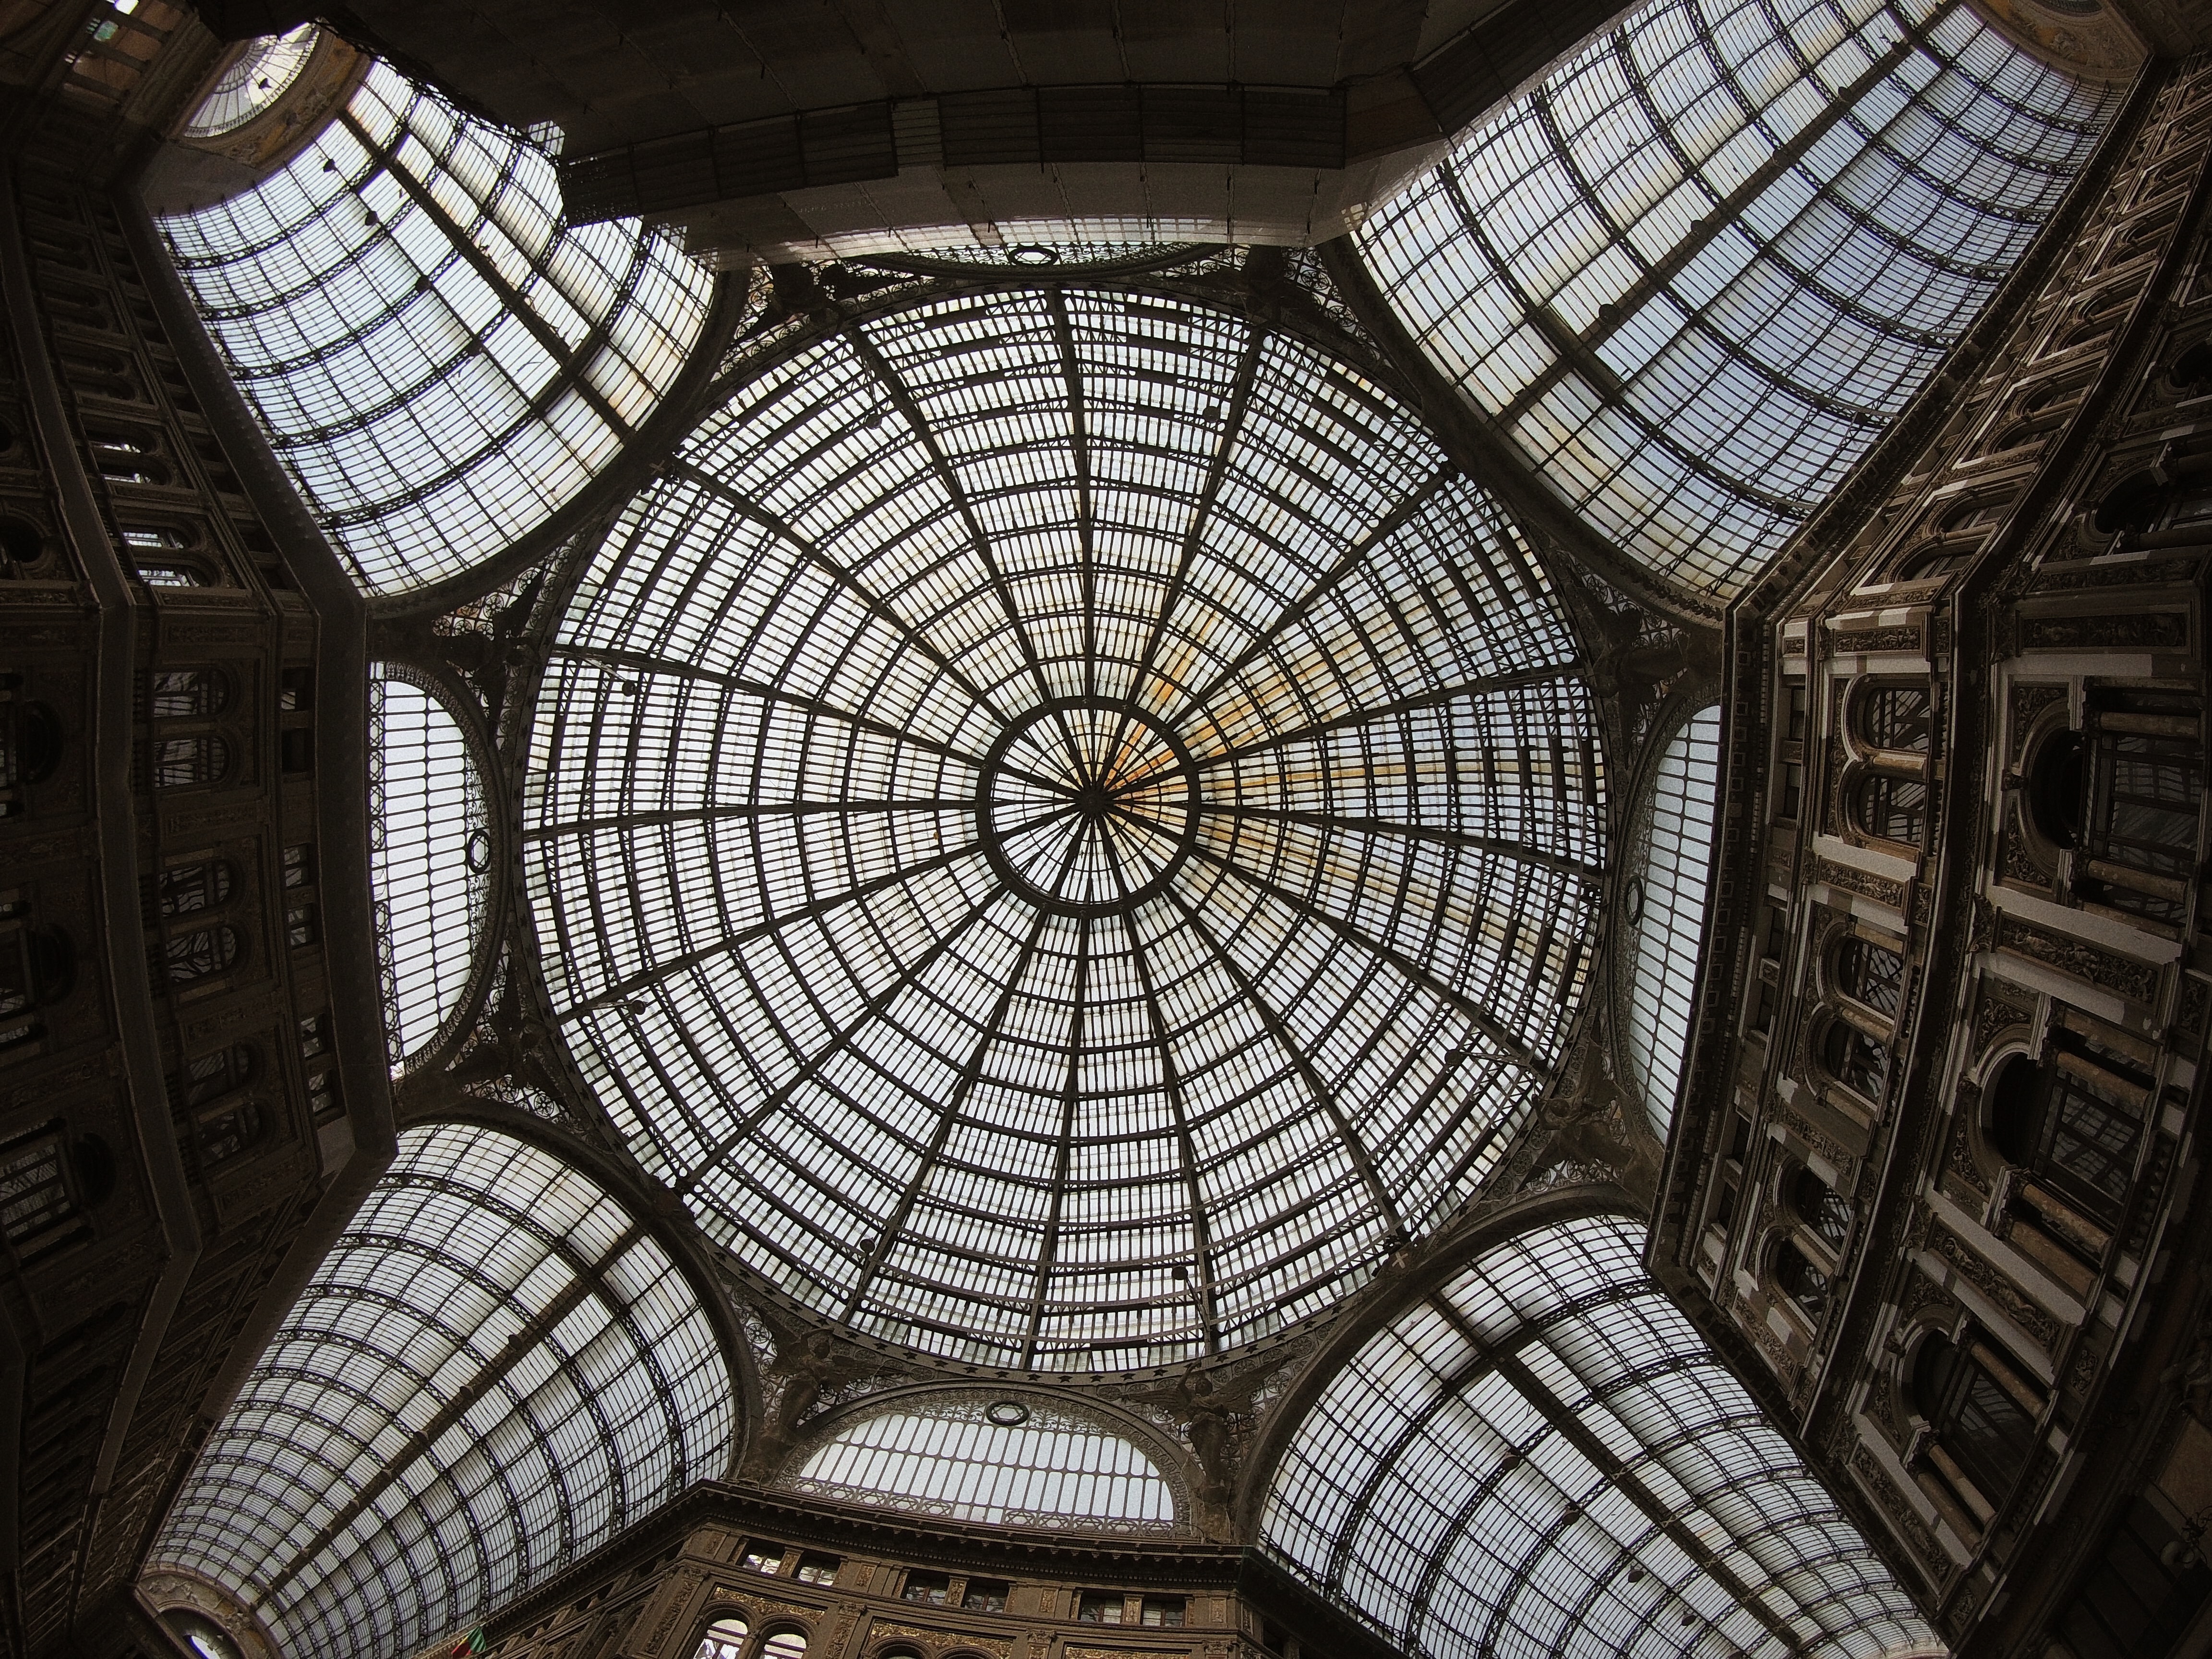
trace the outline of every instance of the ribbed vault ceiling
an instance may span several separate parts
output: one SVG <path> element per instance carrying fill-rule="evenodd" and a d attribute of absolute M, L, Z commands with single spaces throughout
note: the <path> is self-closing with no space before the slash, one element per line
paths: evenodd
<path fill-rule="evenodd" d="M 538 711 L 526 864 L 549 984 L 570 1048 L 632 1148 L 738 1256 L 806 1305 L 879 1338 L 1006 1368 L 1118 1370 L 1218 1352 L 1326 1305 L 1364 1279 L 1393 1234 L 1419 1231 L 1483 1180 L 1552 1060 L 1584 978 L 1604 769 L 1573 644 L 1544 574 L 1498 508 L 1384 388 L 1308 342 L 1194 301 L 1066 285 L 931 296 L 786 348 L 740 382 L 605 540 L 559 625 Z"/>

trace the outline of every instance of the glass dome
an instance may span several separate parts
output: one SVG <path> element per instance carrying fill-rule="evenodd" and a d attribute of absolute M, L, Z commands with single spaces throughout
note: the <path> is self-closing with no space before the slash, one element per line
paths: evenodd
<path fill-rule="evenodd" d="M 931 297 L 779 346 L 685 444 L 604 540 L 556 632 L 537 715 L 525 869 L 558 1021 L 584 1073 L 631 1146 L 737 1257 L 803 1304 L 867 1334 L 998 1368 L 1115 1371 L 1200 1356 L 1275 1331 L 1361 1284 L 1396 1235 L 1422 1230 L 1480 1184 L 1530 1103 L 1582 990 L 1601 848 L 1604 766 L 1574 646 L 1543 572 L 1510 523 L 1386 388 L 1307 340 L 1198 303 L 1085 285 Z"/>
<path fill-rule="evenodd" d="M 187 139 L 210 139 L 238 131 L 276 103 L 304 70 L 319 40 L 320 29 L 314 23 L 303 23 L 286 32 L 246 41 L 234 61 L 225 69 L 181 130 Z"/>

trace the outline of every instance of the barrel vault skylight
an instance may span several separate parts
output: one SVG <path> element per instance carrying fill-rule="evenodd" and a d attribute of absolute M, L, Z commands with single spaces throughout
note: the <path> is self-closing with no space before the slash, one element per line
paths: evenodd
<path fill-rule="evenodd" d="M 2117 108 L 2124 88 L 2083 83 L 2014 48 L 1958 0 L 1659 0 L 1593 43 L 1538 89 L 1460 137 L 1444 161 L 1371 214 L 1358 240 L 1373 274 L 1430 360 L 1499 425 L 1547 480 L 1628 554 L 1684 588 L 1726 599 L 1739 592 L 1869 450 L 1953 345 L 2041 228 Z"/>
<path fill-rule="evenodd" d="M 175 261 L 232 373 L 309 507 L 370 592 L 402 593 L 461 574 L 542 522 L 608 464 L 655 406 L 702 329 L 711 278 L 663 235 L 628 221 L 564 228 L 552 161 L 518 137 L 471 117 L 377 62 L 349 102 L 289 166 L 242 195 L 161 222 Z"/>

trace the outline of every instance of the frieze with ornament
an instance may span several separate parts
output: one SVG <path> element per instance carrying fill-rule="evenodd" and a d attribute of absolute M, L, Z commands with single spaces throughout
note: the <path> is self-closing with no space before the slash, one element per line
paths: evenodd
<path fill-rule="evenodd" d="M 1921 651 L 1923 634 L 1917 625 L 1888 628 L 1840 632 L 1833 635 L 1832 651 L 1835 655 L 1852 655 L 1886 652 Z"/>
<path fill-rule="evenodd" d="M 1811 1123 L 1804 1115 L 1778 1099 L 1769 1108 L 1770 1120 L 1790 1131 L 1807 1146 L 1817 1152 L 1835 1168 L 1838 1185 L 1848 1189 L 1855 1176 L 1858 1163 L 1858 1157 L 1833 1138 Z"/>
<path fill-rule="evenodd" d="M 1852 1455 L 1849 1468 L 1895 1532 L 1905 1540 L 1934 1584 L 1940 1587 L 1950 1578 L 1954 1565 L 1931 1528 L 1904 1498 L 1872 1449 L 1862 1441 Z"/>
<path fill-rule="evenodd" d="M 2025 1032 L 2033 1018 L 2030 1012 L 1985 992 L 1976 1011 L 1972 1051 L 1978 1061 L 1987 1055 L 2003 1033 L 2017 1027 Z M 1961 1085 L 1960 1098 L 1965 1103 L 1970 1085 Z M 1974 1090 L 1975 1105 L 1978 1104 L 1978 1090 Z"/>
<path fill-rule="evenodd" d="M 2039 961 L 2091 984 L 2112 990 L 2141 1005 L 2154 1003 L 2159 979 L 2159 970 L 2151 964 L 2118 956 L 2079 939 L 2057 933 L 2002 912 L 1995 917 L 1990 937 L 1995 948 Z"/>
<path fill-rule="evenodd" d="M 2054 1351 L 2063 1331 L 2059 1320 L 2023 1293 L 2008 1275 L 2004 1274 L 1948 1229 L 1939 1225 L 1931 1227 L 1927 1248 L 1995 1305 L 2016 1327 L 2049 1353 Z"/>
<path fill-rule="evenodd" d="M 981 1636 L 968 1632 L 938 1629 L 872 1619 L 866 1633 L 871 1642 L 879 1639 L 902 1639 L 919 1644 L 932 1656 L 957 1647 L 963 1651 L 973 1650 L 992 1656 L 992 1659 L 1012 1659 L 1013 1643 L 1009 1639 Z M 831 1651 L 842 1652 L 842 1647 L 832 1646 Z"/>
<path fill-rule="evenodd" d="M 1811 878 L 1837 889 L 1881 903 L 1902 915 L 1905 911 L 1907 883 L 1826 859 L 1815 859 Z"/>
<path fill-rule="evenodd" d="M 1973 1112 L 1967 1108 L 1963 1090 L 1960 1106 L 1953 1125 L 1944 1168 L 1947 1173 L 1955 1176 L 1963 1185 L 1986 1202 L 1993 1186 L 1984 1175 L 1973 1145 Z"/>
<path fill-rule="evenodd" d="M 2021 650 L 2066 650 L 2088 648 L 2184 649 L 2190 643 L 2186 617 L 2173 611 L 2136 612 L 2097 615 L 2069 615 L 2021 617 L 2018 623 L 2018 638 Z"/>
<path fill-rule="evenodd" d="M 2009 695 L 2009 760 L 2015 768 L 2024 757 L 2029 735 L 2039 714 L 2053 702 L 2063 702 L 2069 694 L 2066 684 L 2016 682 L 2011 686 Z"/>

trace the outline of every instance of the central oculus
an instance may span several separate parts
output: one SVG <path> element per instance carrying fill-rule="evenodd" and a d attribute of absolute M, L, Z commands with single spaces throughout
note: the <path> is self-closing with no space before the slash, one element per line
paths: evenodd
<path fill-rule="evenodd" d="M 981 842 L 994 870 L 1020 896 L 1041 908 L 1066 915 L 1097 916 L 1142 904 L 1161 893 L 1187 857 L 1195 836 L 1199 808 L 1196 769 L 1189 751 L 1168 726 L 1131 703 L 1075 698 L 1035 708 L 1010 723 L 989 751 L 981 768 L 975 809 Z"/>

